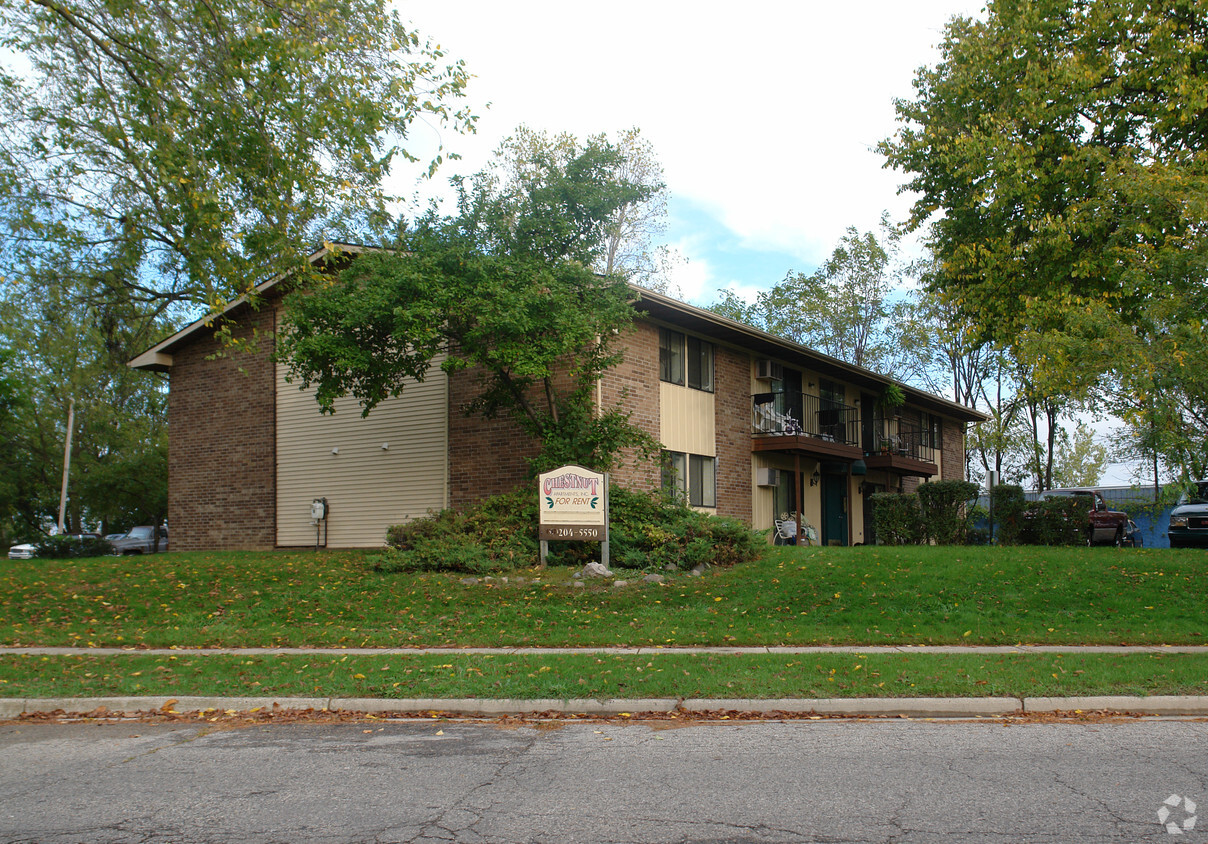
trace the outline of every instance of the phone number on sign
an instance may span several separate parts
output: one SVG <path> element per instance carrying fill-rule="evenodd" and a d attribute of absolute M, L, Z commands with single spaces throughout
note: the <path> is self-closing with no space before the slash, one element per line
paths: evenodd
<path fill-rule="evenodd" d="M 603 540 L 604 536 L 603 528 L 594 526 L 573 526 L 561 525 L 553 526 L 541 525 L 540 530 L 540 539 L 547 540 Z"/>

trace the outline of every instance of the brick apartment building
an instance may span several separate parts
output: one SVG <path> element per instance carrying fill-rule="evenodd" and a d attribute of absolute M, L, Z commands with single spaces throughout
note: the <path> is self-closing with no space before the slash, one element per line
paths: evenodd
<path fill-rule="evenodd" d="M 474 386 L 469 375 L 444 373 L 435 362 L 428 376 L 362 418 L 355 399 L 339 400 L 335 415 L 321 415 L 312 393 L 287 382 L 285 367 L 271 359 L 272 336 L 281 303 L 272 281 L 259 289 L 263 300 L 257 311 L 238 301 L 221 316 L 252 350 L 221 353 L 212 322 L 196 322 L 131 361 L 131 367 L 170 373 L 169 519 L 174 550 L 294 547 L 372 547 L 382 545 L 387 526 L 471 502 L 527 481 L 525 460 L 534 448 L 507 420 L 485 420 L 460 413 Z M 874 491 L 909 491 L 928 479 L 962 479 L 965 466 L 965 426 L 985 416 L 948 400 L 899 383 L 906 404 L 886 409 L 880 398 L 892 380 L 665 296 L 642 291 L 637 330 L 626 338 L 624 363 L 602 376 L 596 400 L 605 408 L 621 403 L 635 422 L 659 439 L 675 472 L 667 479 L 653 463 L 628 463 L 613 473 L 613 483 L 646 488 L 673 482 L 695 507 L 742 519 L 758 529 L 769 528 L 779 513 L 799 513 L 823 543 L 844 545 L 871 541 L 868 501 Z M 325 535 L 311 523 L 311 501 L 328 501 Z M 317 262 L 331 255 L 325 248 L 311 256 Z"/>

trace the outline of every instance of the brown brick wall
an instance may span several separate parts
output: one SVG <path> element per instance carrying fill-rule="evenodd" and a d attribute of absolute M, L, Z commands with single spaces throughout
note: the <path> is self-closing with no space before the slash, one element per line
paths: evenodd
<path fill-rule="evenodd" d="M 631 414 L 630 421 L 658 440 L 660 432 L 659 346 L 658 327 L 644 321 L 637 321 L 634 332 L 623 338 L 624 358 L 620 364 L 602 376 L 600 391 L 602 406 L 605 410 L 618 406 Z M 660 466 L 654 461 L 641 459 L 632 449 L 622 453 L 612 475 L 612 482 L 631 489 L 657 489 L 661 482 Z"/>
<path fill-rule="evenodd" d="M 271 348 L 272 310 L 267 307 L 256 313 L 245 307 L 232 316 L 241 326 L 233 331 L 234 337 L 252 339 L 255 324 L 268 329 L 253 341 L 256 352 L 235 351 L 213 360 L 205 359 L 222 348 L 204 328 L 195 342 L 174 352 L 170 380 L 169 423 L 169 525 L 172 550 L 245 549 L 270 549 L 275 543 L 275 374 L 269 355 Z"/>
<path fill-rule="evenodd" d="M 944 418 L 942 432 L 942 476 L 941 480 L 964 480 L 966 468 L 965 459 L 965 424 Z"/>
<path fill-rule="evenodd" d="M 481 392 L 481 370 L 471 369 L 450 373 L 448 414 L 449 438 L 450 506 L 457 508 L 468 506 L 484 498 L 512 490 L 529 479 L 527 459 L 539 453 L 538 444 L 522 430 L 514 420 L 504 416 L 488 420 L 477 414 L 468 417 L 464 411 L 465 405 Z"/>
<path fill-rule="evenodd" d="M 752 417 L 750 392 L 751 364 L 749 355 L 726 348 L 715 347 L 715 432 L 717 455 L 717 514 L 741 519 L 749 524 L 752 520 L 752 466 L 751 427 Z"/>

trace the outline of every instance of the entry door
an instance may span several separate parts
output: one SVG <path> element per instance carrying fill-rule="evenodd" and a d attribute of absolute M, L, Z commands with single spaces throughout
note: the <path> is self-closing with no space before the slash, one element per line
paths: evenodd
<path fill-rule="evenodd" d="M 848 545 L 847 489 L 847 476 L 839 474 L 822 474 L 821 479 L 822 527 L 821 544 L 826 545 Z"/>

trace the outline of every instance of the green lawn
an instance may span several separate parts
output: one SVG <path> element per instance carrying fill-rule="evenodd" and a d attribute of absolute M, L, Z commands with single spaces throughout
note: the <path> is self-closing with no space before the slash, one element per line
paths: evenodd
<path fill-rule="evenodd" d="M 1208 655 L 1168 654 L 1017 654 L 971 655 L 967 654 L 651 655 L 346 655 L 330 654 L 267 656 L 200 655 L 183 652 L 178 655 L 66 656 L 0 655 L 0 697 L 180 695 L 409 698 L 428 697 L 601 699 L 620 698 L 948 697 L 1208 694 Z"/>
<path fill-rule="evenodd" d="M 569 570 L 518 571 L 508 584 L 462 586 L 460 575 L 385 575 L 370 571 L 361 552 L 176 553 L 140 558 L 8 561 L 0 569 L 0 644 L 106 646 L 496 646 L 918 644 L 1202 644 L 1207 554 L 1195 550 L 1087 548 L 774 548 L 759 562 L 694 577 L 673 572 L 662 585 L 571 587 Z M 633 582 L 644 572 L 623 572 Z"/>
<path fill-rule="evenodd" d="M 506 583 L 463 585 L 459 575 L 386 575 L 373 572 L 360 552 L 202 553 L 64 561 L 12 561 L 0 568 L 0 643 L 9 645 L 306 647 L 909 644 L 1201 644 L 1206 555 L 1197 551 L 1021 548 L 774 548 L 759 562 L 694 577 L 673 572 L 662 585 L 637 584 L 643 572 L 617 572 L 635 584 L 618 590 L 603 582 L 576 589 L 568 569 L 515 571 Z M 179 655 L 0 655 L 0 697 L 147 695 L 552 698 L 668 697 L 740 698 L 892 696 L 1046 696 L 1112 694 L 1208 694 L 1208 656 L 1196 654 L 1067 654 L 579 655 L 198 655 L 182 651 Z"/>

